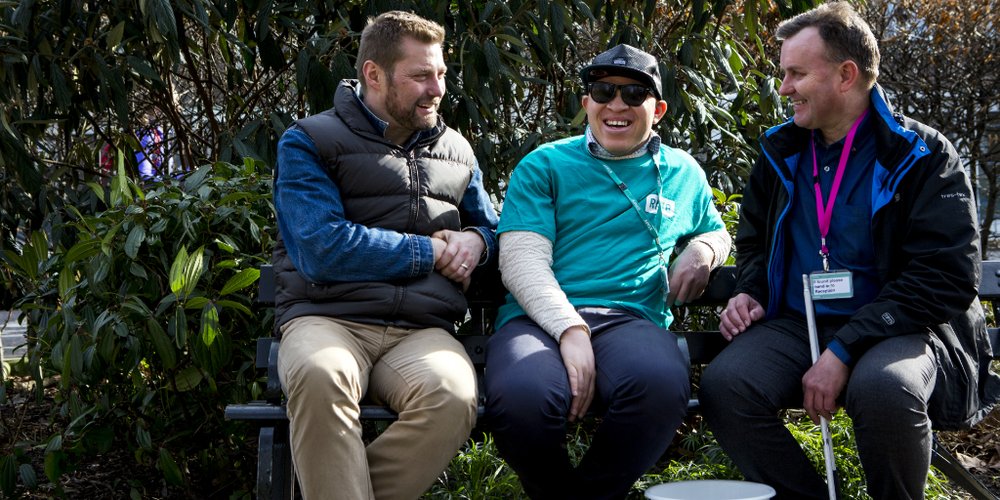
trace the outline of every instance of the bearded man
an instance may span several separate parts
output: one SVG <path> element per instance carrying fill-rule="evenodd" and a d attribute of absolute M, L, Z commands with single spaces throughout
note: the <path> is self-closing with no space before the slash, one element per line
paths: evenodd
<path fill-rule="evenodd" d="M 462 345 L 452 335 L 456 321 L 465 317 L 467 304 L 463 294 L 474 268 L 488 261 L 495 252 L 497 215 L 482 185 L 482 175 L 469 142 L 443 123 L 437 112 L 446 88 L 442 26 L 410 13 L 395 11 L 379 15 L 363 30 L 357 62 L 358 80 L 343 80 L 335 90 L 333 109 L 299 120 L 284 133 L 279 143 L 274 192 L 279 234 L 272 260 L 276 275 L 276 323 L 280 340 L 279 375 L 287 398 L 293 460 L 304 498 L 414 499 L 429 487 L 468 437 L 476 421 L 477 399 L 474 369 Z M 362 439 L 359 402 L 366 397 L 399 413 L 399 419 L 366 447 Z"/>

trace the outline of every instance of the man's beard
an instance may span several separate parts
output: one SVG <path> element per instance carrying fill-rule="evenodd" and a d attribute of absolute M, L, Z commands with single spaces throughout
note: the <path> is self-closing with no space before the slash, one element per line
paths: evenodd
<path fill-rule="evenodd" d="M 410 105 L 403 103 L 398 100 L 398 94 L 394 87 L 390 86 L 386 103 L 387 111 L 392 118 L 402 127 L 412 130 L 425 130 L 434 127 L 437 123 L 437 113 L 426 115 L 422 115 L 417 113 L 418 104 L 425 103 L 423 104 L 433 103 L 434 99 L 426 98 L 415 101 Z"/>

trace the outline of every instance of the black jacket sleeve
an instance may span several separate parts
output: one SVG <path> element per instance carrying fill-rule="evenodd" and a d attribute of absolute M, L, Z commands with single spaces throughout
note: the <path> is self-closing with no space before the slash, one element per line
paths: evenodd
<path fill-rule="evenodd" d="M 873 224 L 873 235 L 880 273 L 885 284 L 874 301 L 858 310 L 836 336 L 854 358 L 882 338 L 929 331 L 931 327 L 948 322 L 957 315 L 965 312 L 976 298 L 980 277 L 980 253 L 977 210 L 969 177 L 951 143 L 936 131 L 908 119 L 903 126 L 917 131 L 931 152 L 917 162 L 901 182 L 891 203 L 878 213 Z"/>
<path fill-rule="evenodd" d="M 751 296 L 767 310 L 769 300 L 768 285 L 768 254 L 773 228 L 773 204 L 779 201 L 774 198 L 778 196 L 785 198 L 784 190 L 778 186 L 778 178 L 762 151 L 758 156 L 747 182 L 744 187 L 740 213 L 740 221 L 734 242 L 736 254 L 737 278 L 734 294 L 745 293 Z"/>

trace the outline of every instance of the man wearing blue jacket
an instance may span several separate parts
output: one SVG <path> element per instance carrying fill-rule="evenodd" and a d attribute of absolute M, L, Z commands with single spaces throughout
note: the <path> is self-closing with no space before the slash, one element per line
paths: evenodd
<path fill-rule="evenodd" d="M 276 322 L 281 340 L 278 370 L 288 401 L 292 455 L 304 498 L 310 499 L 414 499 L 430 486 L 468 436 L 476 420 L 477 400 L 474 369 L 462 345 L 451 335 L 456 321 L 464 319 L 467 307 L 463 293 L 473 269 L 490 259 L 495 251 L 497 216 L 485 191 L 472 147 L 459 133 L 445 126 L 437 111 L 445 91 L 442 26 L 412 14 L 397 11 L 380 14 L 363 30 L 357 64 L 359 80 L 343 80 L 336 89 L 331 110 L 297 121 L 279 141 L 274 197 L 280 233 L 272 259 L 276 275 Z M 365 396 L 398 412 L 399 419 L 367 446 L 362 440 L 358 402 Z"/>
<path fill-rule="evenodd" d="M 736 245 L 738 278 L 735 294 L 721 315 L 720 331 L 732 342 L 709 366 L 702 377 L 700 397 L 705 417 L 721 445 L 747 478 L 774 486 L 780 498 L 826 498 L 826 486 L 780 418 L 780 409 L 803 407 L 812 419 L 830 418 L 842 405 L 852 419 L 869 492 L 876 499 L 922 498 L 931 455 L 932 426 L 942 429 L 966 427 L 981 419 L 1000 394 L 996 375 L 988 372 L 990 347 L 977 294 L 980 264 L 978 219 L 969 177 L 951 143 L 939 132 L 894 112 L 877 82 L 879 56 L 877 41 L 867 25 L 847 2 L 832 2 L 792 18 L 778 27 L 784 76 L 780 91 L 794 106 L 794 118 L 767 131 L 760 140 L 761 153 L 745 189 Z M 821 355 L 813 366 L 805 317 L 802 275 L 807 273 L 818 325 Z"/>

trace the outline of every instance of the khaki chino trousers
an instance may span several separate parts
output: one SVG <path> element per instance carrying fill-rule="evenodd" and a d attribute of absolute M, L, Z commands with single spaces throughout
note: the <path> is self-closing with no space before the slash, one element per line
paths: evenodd
<path fill-rule="evenodd" d="M 476 421 L 477 389 L 474 368 L 461 343 L 442 328 L 414 329 L 356 323 L 327 317 L 305 316 L 283 324 L 278 366 L 280 379 L 287 398 L 293 461 L 304 499 L 415 499 L 430 487 L 468 437 Z M 398 419 L 367 446 L 363 443 L 359 403 L 365 396 L 375 403 L 388 406 L 399 414 Z"/>

